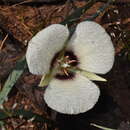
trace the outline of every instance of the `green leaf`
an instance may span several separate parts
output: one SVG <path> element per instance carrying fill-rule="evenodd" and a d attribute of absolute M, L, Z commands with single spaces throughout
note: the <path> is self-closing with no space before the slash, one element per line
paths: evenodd
<path fill-rule="evenodd" d="M 2 121 L 0 121 L 0 129 L 5 130 L 6 130 L 4 126 L 5 123 Z"/>
<path fill-rule="evenodd" d="M 4 122 L 2 121 L 0 121 L 0 126 L 3 126 L 4 124 Z"/>
<path fill-rule="evenodd" d="M 0 110 L 0 120 L 6 119 L 8 116 L 6 113 Z"/>
<path fill-rule="evenodd" d="M 24 56 L 23 58 L 16 63 L 16 66 L 12 73 L 11 73 L 6 81 L 4 86 L 3 87 L 2 91 L 0 93 L 0 105 L 3 104 L 4 101 L 7 97 L 12 88 L 15 84 L 16 82 L 19 78 L 23 72 L 25 67 L 26 67 L 26 61 Z"/>

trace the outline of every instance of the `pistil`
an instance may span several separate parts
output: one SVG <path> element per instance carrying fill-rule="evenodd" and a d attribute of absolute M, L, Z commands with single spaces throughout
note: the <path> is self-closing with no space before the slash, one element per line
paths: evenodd
<path fill-rule="evenodd" d="M 77 57 L 73 54 L 74 53 L 70 51 L 66 51 L 63 57 L 60 58 L 62 59 L 55 59 L 56 61 L 55 60 L 55 65 L 56 65 L 60 66 L 57 68 L 59 68 L 59 72 L 56 74 L 56 78 L 64 80 L 63 79 L 65 80 L 66 79 L 72 78 L 74 75 L 74 73 L 70 71 L 70 68 L 77 66 L 78 62 Z"/>

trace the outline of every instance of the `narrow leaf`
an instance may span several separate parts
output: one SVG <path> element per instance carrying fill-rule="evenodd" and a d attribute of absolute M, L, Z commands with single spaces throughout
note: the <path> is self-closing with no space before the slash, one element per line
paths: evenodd
<path fill-rule="evenodd" d="M 15 84 L 16 82 L 19 78 L 23 72 L 26 65 L 25 63 L 26 63 L 25 57 L 22 58 L 22 59 L 18 61 L 15 68 L 12 73 L 11 73 L 6 81 L 4 86 L 3 87 L 2 91 L 0 93 L 0 105 L 3 104 L 4 101 L 7 97 L 12 88 Z"/>
<path fill-rule="evenodd" d="M 103 126 L 97 125 L 93 123 L 89 124 L 93 126 L 94 126 L 103 130 L 117 130 L 115 129 L 107 128 Z"/>
<path fill-rule="evenodd" d="M 2 121 L 0 121 L 0 129 L 2 130 L 6 130 L 4 126 L 5 123 Z"/>

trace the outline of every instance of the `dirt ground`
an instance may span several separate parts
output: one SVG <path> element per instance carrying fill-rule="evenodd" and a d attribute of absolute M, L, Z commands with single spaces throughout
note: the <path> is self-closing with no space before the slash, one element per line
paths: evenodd
<path fill-rule="evenodd" d="M 20 117 L 10 117 L 3 120 L 4 126 L 7 130 L 73 130 L 96 130 L 100 129 L 90 125 L 90 123 L 98 124 L 102 126 L 120 130 L 130 130 L 130 3 L 115 3 L 114 5 L 110 5 L 102 14 L 94 20 L 103 26 L 111 36 L 115 49 L 115 60 L 114 65 L 111 71 L 103 76 L 109 81 L 105 83 L 96 82 L 100 88 L 101 92 L 101 95 L 98 102 L 95 107 L 91 110 L 85 113 L 77 115 L 66 115 L 57 113 L 56 117 L 54 111 L 47 107 L 43 100 L 43 90 L 37 87 L 41 77 L 33 75 L 26 70 L 22 75 L 9 94 L 7 99 L 3 105 L 7 109 L 17 109 L 22 108 L 25 110 L 30 110 L 35 113 L 51 120 L 55 120 L 57 124 L 53 126 L 47 123 L 30 120 Z M 40 30 L 51 24 L 58 23 L 62 21 L 75 10 L 75 7 L 81 7 L 87 3 L 84 1 L 74 1 L 74 6 L 72 3 L 66 2 L 61 2 L 49 4 L 44 3 L 42 4 L 25 4 L 19 5 L 13 4 L 9 5 L 1 4 L 0 7 L 0 88 L 1 90 L 8 76 L 13 69 L 16 63 L 26 52 L 27 44 L 31 37 L 35 34 Z M 82 15 L 78 22 L 79 22 L 89 17 L 96 12 L 99 7 L 105 3 L 101 2 L 97 2 L 87 11 Z"/>

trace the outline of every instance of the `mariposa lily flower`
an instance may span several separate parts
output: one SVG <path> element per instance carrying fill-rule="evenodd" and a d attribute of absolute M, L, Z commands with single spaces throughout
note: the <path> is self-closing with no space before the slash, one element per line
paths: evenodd
<path fill-rule="evenodd" d="M 78 24 L 75 31 L 70 39 L 68 40 L 70 34 L 68 29 L 66 26 L 59 24 L 53 24 L 42 30 L 38 33 L 30 40 L 27 51 L 26 56 L 28 66 L 30 72 L 37 75 L 50 76 L 48 85 L 45 91 L 44 98 L 48 106 L 57 111 L 61 113 L 70 114 L 76 114 L 85 112 L 93 108 L 97 101 L 100 95 L 100 91 L 97 85 L 90 80 L 106 81 L 97 75 L 95 74 L 104 74 L 108 72 L 112 68 L 114 60 L 114 48 L 110 36 L 106 32 L 104 28 L 98 24 L 94 22 L 89 21 L 85 21 Z"/>

